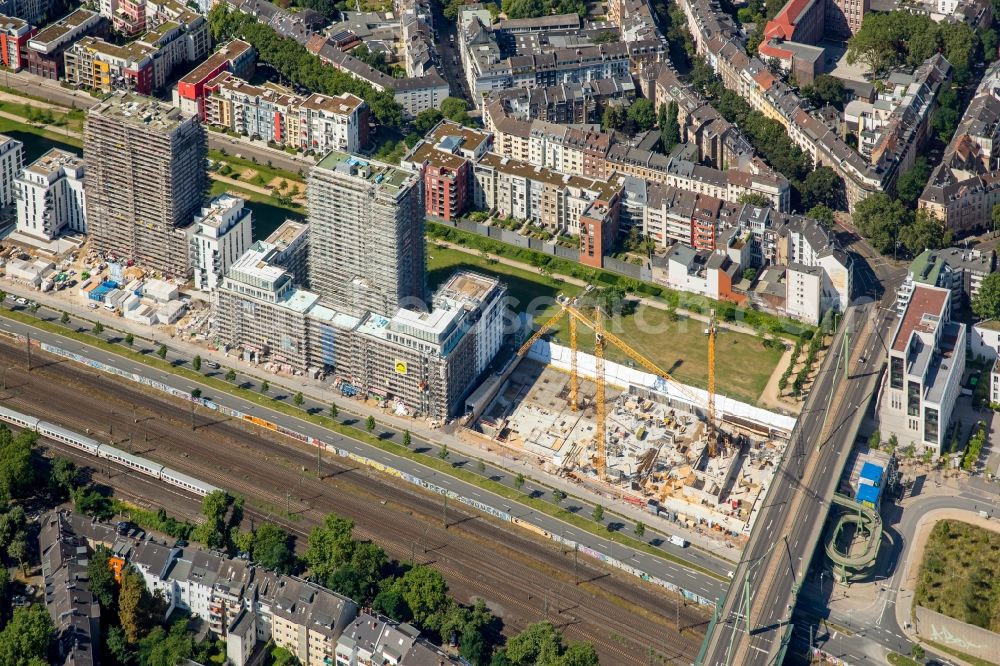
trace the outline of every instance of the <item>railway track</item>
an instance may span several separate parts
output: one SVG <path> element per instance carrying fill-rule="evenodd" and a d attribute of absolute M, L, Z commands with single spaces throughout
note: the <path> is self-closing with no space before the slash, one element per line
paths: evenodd
<path fill-rule="evenodd" d="M 190 432 L 188 409 L 161 396 L 148 394 L 116 382 L 102 374 L 70 364 L 58 363 L 35 370 L 27 386 L 14 387 L 26 373 L 8 372 L 12 407 L 32 412 L 43 398 L 67 406 L 58 415 L 38 414 L 101 439 L 116 436 L 116 445 L 122 447 L 121 435 L 130 433 L 128 448 L 210 482 L 240 492 L 266 506 L 288 508 L 298 519 L 248 506 L 258 517 L 278 523 L 305 541 L 304 523 L 320 523 L 330 510 L 355 520 L 358 537 L 374 540 L 398 560 L 407 561 L 416 544 L 422 544 L 460 599 L 485 598 L 513 631 L 543 618 L 550 600 L 558 611 L 548 618 L 565 629 L 568 638 L 593 642 L 605 663 L 647 664 L 651 648 L 666 661 L 691 661 L 699 646 L 698 628 L 705 615 L 687 607 L 681 615 L 681 624 L 695 630 L 679 634 L 674 624 L 674 601 L 665 593 L 582 560 L 580 570 L 586 584 L 572 585 L 573 561 L 552 544 L 539 544 L 525 535 L 504 530 L 490 520 L 457 507 L 449 508 L 451 529 L 440 526 L 440 498 L 388 479 L 368 476 L 341 461 L 325 457 L 322 467 L 324 480 L 296 469 L 316 470 L 316 455 L 296 443 L 263 439 L 258 431 L 223 420 L 206 424 L 202 414 L 198 433 Z M 0 360 L 16 355 L 0 343 Z M 648 610 L 639 614 L 627 608 L 636 602 Z M 140 427 L 148 433 L 150 442 L 139 442 Z M 36 376 L 47 379 L 45 386 L 36 386 Z"/>

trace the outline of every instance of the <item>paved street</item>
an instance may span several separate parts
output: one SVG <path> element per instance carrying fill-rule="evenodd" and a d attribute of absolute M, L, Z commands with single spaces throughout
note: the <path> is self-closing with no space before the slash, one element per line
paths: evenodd
<path fill-rule="evenodd" d="M 290 171 L 307 173 L 314 161 L 305 156 L 293 155 L 281 150 L 271 148 L 262 142 L 252 142 L 244 138 L 237 139 L 221 133 L 211 131 L 207 133 L 209 149 L 224 150 L 231 154 L 238 154 L 247 159 L 255 158 L 262 163 L 271 162 L 273 166 Z M 96 104 L 98 100 L 85 92 L 62 87 L 57 82 L 24 72 L 4 72 L 3 86 L 36 97 L 43 98 L 52 103 L 61 105 L 65 107 L 86 109 Z"/>
<path fill-rule="evenodd" d="M 307 435 L 320 438 L 332 445 L 349 450 L 413 474 L 461 494 L 527 519 L 553 533 L 558 533 L 623 561 L 629 561 L 642 570 L 710 599 L 721 596 L 727 586 L 718 579 L 690 570 L 679 564 L 622 546 L 585 532 L 550 516 L 404 458 L 394 456 L 378 448 L 340 435 L 311 423 L 230 395 L 130 360 L 14 321 L 0 318 L 0 330 L 22 334 L 31 332 L 33 339 L 44 341 L 88 356 L 130 372 L 138 372 L 183 391 L 201 389 L 206 397 L 234 409 L 287 426 Z M 695 548 L 682 549 L 666 542 L 663 534 L 647 528 L 644 539 L 650 543 L 724 577 L 731 565 Z M 507 470 L 488 463 L 479 471 L 474 459 L 449 449 L 448 462 L 510 486 L 515 486 L 515 477 Z M 552 489 L 527 478 L 520 492 L 553 501 Z M 569 497 L 562 504 L 580 515 L 589 517 L 593 505 Z M 436 445 L 414 436 L 412 447 L 432 457 L 441 449 Z M 389 440 L 401 441 L 400 432 L 381 429 L 375 433 Z M 631 527 L 626 520 L 612 516 L 604 520 L 631 532 Z M 152 355 L 157 345 L 137 341 L 136 350 Z M 358 416 L 342 413 L 339 420 L 351 425 L 360 425 Z M 324 412 L 327 406 L 310 399 L 302 407 Z M 179 365 L 188 363 L 188 359 L 173 353 L 166 359 Z M 59 315 L 43 308 L 38 314 L 57 321 Z M 235 383 L 255 385 L 252 378 L 239 376 Z M 90 323 L 77 320 L 69 324 L 90 329 Z M 107 330 L 104 337 L 121 338 L 120 334 Z M 225 368 L 210 374 L 221 377 Z"/>
<path fill-rule="evenodd" d="M 891 311 L 878 307 L 878 301 L 849 308 L 793 433 L 791 448 L 779 470 L 777 482 L 770 491 L 735 577 L 746 585 L 732 587 L 723 605 L 720 622 L 710 638 L 703 664 L 724 664 L 771 663 L 780 658 L 797 590 L 803 583 L 829 509 L 827 502 L 838 482 L 864 412 L 876 389 L 880 373 L 882 340 L 879 333 L 891 326 Z M 849 381 L 843 381 L 844 336 L 849 336 Z"/>
<path fill-rule="evenodd" d="M 890 548 L 887 570 L 879 572 L 876 583 L 867 583 L 862 586 L 877 585 L 877 590 L 865 600 L 843 599 L 843 588 L 832 586 L 828 575 L 821 591 L 819 578 L 811 577 L 803 589 L 796 617 L 797 629 L 794 647 L 801 651 L 808 647 L 809 626 L 814 628 L 814 645 L 832 655 L 856 663 L 880 663 L 888 650 L 908 655 L 913 645 L 912 627 L 904 629 L 912 598 L 912 590 L 905 590 L 903 575 L 916 528 L 921 518 L 929 512 L 942 509 L 956 509 L 970 512 L 973 517 L 981 510 L 985 510 L 995 517 L 1000 516 L 1000 497 L 995 493 L 975 489 L 961 490 L 943 486 L 930 489 L 926 495 L 908 498 L 900 504 L 883 510 L 885 535 L 882 543 Z M 827 632 L 816 628 L 821 617 L 849 630 L 850 634 L 835 630 Z M 946 660 L 949 655 L 936 655 L 928 648 L 928 656 Z M 865 595 L 852 590 L 852 595 L 857 597 Z"/>

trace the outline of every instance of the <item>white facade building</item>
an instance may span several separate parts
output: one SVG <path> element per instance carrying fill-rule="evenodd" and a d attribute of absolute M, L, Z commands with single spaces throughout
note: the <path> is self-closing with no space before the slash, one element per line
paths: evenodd
<path fill-rule="evenodd" d="M 895 435 L 900 447 L 913 446 L 917 452 L 928 450 L 938 457 L 947 438 L 949 425 L 965 367 L 966 325 L 951 321 L 951 292 L 947 289 L 917 284 L 894 333 L 888 353 L 889 374 L 884 379 L 879 408 L 879 426 L 884 439 Z"/>
<path fill-rule="evenodd" d="M 82 158 L 71 152 L 53 148 L 23 170 L 15 181 L 18 231 L 37 238 L 53 240 L 66 230 L 86 234 L 86 214 L 84 186 L 85 166 Z"/>
<path fill-rule="evenodd" d="M 980 358 L 990 362 L 997 360 L 1000 355 L 1000 320 L 986 320 L 976 324 L 971 328 L 969 338 L 969 351 L 973 359 Z"/>
<path fill-rule="evenodd" d="M 823 300 L 823 287 L 826 277 L 823 269 L 817 266 L 812 267 L 801 264 L 790 264 L 787 268 L 785 274 L 786 295 L 785 306 L 786 314 L 790 317 L 816 325 L 820 322 L 824 310 L 822 306 Z"/>
<path fill-rule="evenodd" d="M 222 194 L 211 201 L 194 220 L 191 230 L 192 265 L 196 288 L 205 291 L 212 291 L 218 287 L 228 268 L 239 259 L 252 243 L 252 214 L 250 209 L 245 207 L 243 199 L 226 194 Z"/>
<path fill-rule="evenodd" d="M 5 135 L 0 134 L 0 207 L 9 205 L 15 201 L 15 181 L 23 168 L 23 146 L 22 142 Z"/>
<path fill-rule="evenodd" d="M 991 382 L 991 389 L 990 396 L 991 402 L 1000 404 L 1000 357 L 992 367 L 990 376 Z"/>
<path fill-rule="evenodd" d="M 368 107 L 360 97 L 347 93 L 334 97 L 315 93 L 302 102 L 299 108 L 300 118 L 299 124 L 302 134 L 300 145 L 324 155 L 332 150 L 357 153 L 365 146 L 367 135 Z"/>

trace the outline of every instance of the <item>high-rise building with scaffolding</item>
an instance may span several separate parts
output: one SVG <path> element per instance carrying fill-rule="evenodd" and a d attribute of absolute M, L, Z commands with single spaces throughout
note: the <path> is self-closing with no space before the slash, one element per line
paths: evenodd
<path fill-rule="evenodd" d="M 368 312 L 392 314 L 400 307 L 426 310 L 424 221 L 422 182 L 417 173 L 406 169 L 363 159 L 339 152 L 331 152 L 311 171 L 308 187 L 310 238 L 309 271 L 310 288 L 337 310 L 356 316 Z"/>
<path fill-rule="evenodd" d="M 204 129 L 197 119 L 150 98 L 129 93 L 114 95 L 89 111 L 84 132 L 84 157 L 89 171 L 85 186 L 88 226 L 94 250 L 116 254 L 120 259 L 132 259 L 145 268 L 170 275 L 187 277 L 190 273 L 190 257 L 187 237 L 184 230 L 201 208 L 208 186 L 206 166 L 207 141 Z"/>

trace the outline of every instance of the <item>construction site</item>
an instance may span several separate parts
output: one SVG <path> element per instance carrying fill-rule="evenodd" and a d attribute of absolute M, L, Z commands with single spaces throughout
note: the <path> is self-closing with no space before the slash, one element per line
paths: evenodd
<path fill-rule="evenodd" d="M 540 327 L 518 352 L 517 362 L 479 418 L 469 426 L 479 435 L 554 474 L 565 476 L 601 492 L 647 508 L 664 519 L 738 543 L 749 534 L 759 506 L 785 448 L 795 419 L 714 394 L 714 318 L 706 330 L 710 370 L 708 391 L 682 385 L 602 327 L 599 309 L 592 317 L 566 301 L 559 313 Z M 571 331 L 569 348 L 546 341 L 542 336 L 566 318 Z M 597 333 L 594 352 L 575 348 L 577 326 L 587 326 Z M 631 358 L 636 368 L 607 361 L 603 356 L 611 344 Z"/>

